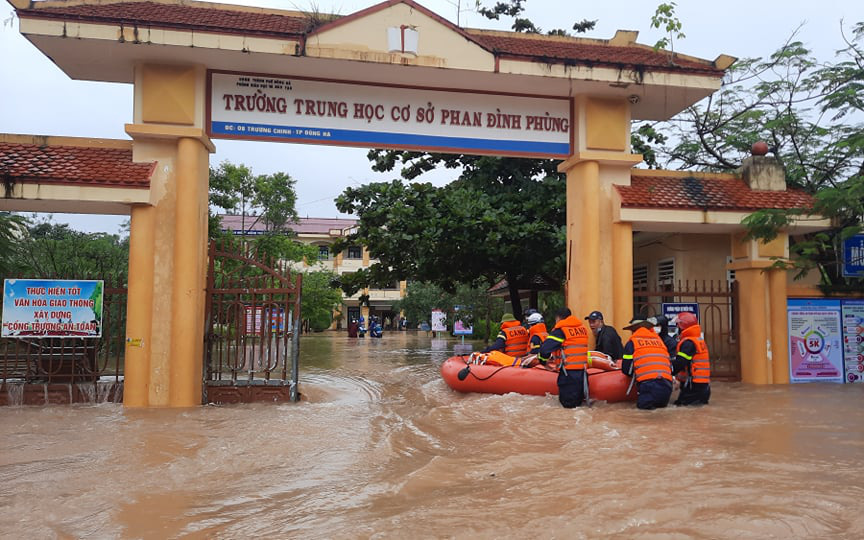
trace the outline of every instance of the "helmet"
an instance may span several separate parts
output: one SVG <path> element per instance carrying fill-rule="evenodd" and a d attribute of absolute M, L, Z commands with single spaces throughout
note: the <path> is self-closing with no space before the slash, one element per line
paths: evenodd
<path fill-rule="evenodd" d="M 526 319 L 526 323 L 532 326 L 539 323 L 543 322 L 544 319 L 541 313 L 535 311 L 535 312 L 529 315 Z"/>
<path fill-rule="evenodd" d="M 538 310 L 533 308 L 527 308 L 529 309 L 525 310 L 523 314 L 526 319 L 527 321 L 527 319 L 530 315 L 538 313 Z"/>
<path fill-rule="evenodd" d="M 691 312 L 683 312 L 677 315 L 676 322 L 679 330 L 683 330 L 698 323 L 697 318 L 695 314 Z"/>

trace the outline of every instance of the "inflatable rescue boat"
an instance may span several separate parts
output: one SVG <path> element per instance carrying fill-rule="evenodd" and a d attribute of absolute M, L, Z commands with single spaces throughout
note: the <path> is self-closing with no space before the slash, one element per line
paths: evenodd
<path fill-rule="evenodd" d="M 504 394 L 513 392 L 529 395 L 558 395 L 557 379 L 558 372 L 539 365 L 525 369 L 519 365 L 502 365 L 498 363 L 483 363 L 483 360 L 478 361 L 477 356 L 452 356 L 441 365 L 441 373 L 444 380 L 452 389 L 461 392 Z M 598 362 L 603 368 L 588 368 L 588 375 L 590 399 L 610 402 L 635 401 L 637 396 L 635 387 L 627 394 L 631 379 L 608 362 Z"/>

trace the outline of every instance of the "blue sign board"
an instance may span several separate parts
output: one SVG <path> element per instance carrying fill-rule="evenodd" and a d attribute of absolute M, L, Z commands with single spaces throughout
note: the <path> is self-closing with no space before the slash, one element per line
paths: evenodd
<path fill-rule="evenodd" d="M 662 313 L 670 322 L 670 327 L 673 318 L 677 315 L 684 312 L 690 312 L 695 314 L 698 322 L 699 318 L 699 312 L 698 303 L 693 303 L 662 303 Z"/>
<path fill-rule="evenodd" d="M 5 279 L 3 292 L 2 329 L 0 336 L 16 338 L 41 338 L 64 337 L 96 338 L 101 337 L 104 283 L 100 280 L 56 280 L 34 279 Z"/>
<path fill-rule="evenodd" d="M 842 272 L 844 277 L 864 277 L 864 234 L 859 234 L 843 240 L 843 257 Z"/>

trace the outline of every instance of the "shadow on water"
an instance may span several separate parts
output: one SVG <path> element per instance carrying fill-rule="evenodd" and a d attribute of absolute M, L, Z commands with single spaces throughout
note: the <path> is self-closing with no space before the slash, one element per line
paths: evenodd
<path fill-rule="evenodd" d="M 178 410 L 127 410 L 115 405 L 5 408 L 0 416 L 0 536 L 11 538 L 238 538 L 393 538 L 584 538 L 607 537 L 864 538 L 864 523 L 858 510 L 864 491 L 860 478 L 864 460 L 864 385 L 803 385 L 770 387 L 717 383 L 708 408 L 637 411 L 629 404 L 599 404 L 589 409 L 563 410 L 554 396 L 462 395 L 448 389 L 437 371 L 458 340 L 435 340 L 418 333 L 390 332 L 382 339 L 349 339 L 342 334 L 304 335 L 301 347 L 301 404 L 258 404 Z"/>

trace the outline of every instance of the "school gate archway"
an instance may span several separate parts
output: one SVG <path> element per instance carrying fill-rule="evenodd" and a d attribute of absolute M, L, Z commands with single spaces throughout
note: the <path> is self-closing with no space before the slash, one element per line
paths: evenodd
<path fill-rule="evenodd" d="M 725 70 L 735 59 L 722 55 L 712 62 L 637 45 L 635 32 L 619 31 L 609 41 L 462 29 L 411 0 L 390 0 L 350 15 L 331 19 L 303 13 L 175 0 L 75 0 L 32 3 L 26 0 L 11 0 L 20 20 L 20 32 L 73 79 L 134 83 L 133 122 L 125 127 L 133 142 L 134 161 L 156 162 L 146 202 L 132 205 L 127 337 L 147 346 L 127 349 L 125 404 L 131 406 L 191 406 L 200 403 L 205 278 L 208 159 L 215 138 L 241 138 L 369 147 L 383 147 L 563 159 L 559 169 L 567 174 L 567 303 L 578 314 L 602 306 L 612 324 L 621 327 L 632 315 L 633 226 L 620 216 L 620 202 L 613 185 L 630 185 L 630 169 L 642 159 L 629 151 L 631 119 L 666 119 L 718 89 Z M 771 298 L 749 309 L 746 316 L 776 319 L 770 308 L 785 291 L 772 287 Z M 756 246 L 747 251 L 739 264 L 761 271 L 767 258 Z M 752 342 L 750 355 L 758 358 L 766 343 Z M 759 287 L 765 278 L 751 277 L 741 287 Z M 757 375 L 753 382 L 771 382 Z"/>

